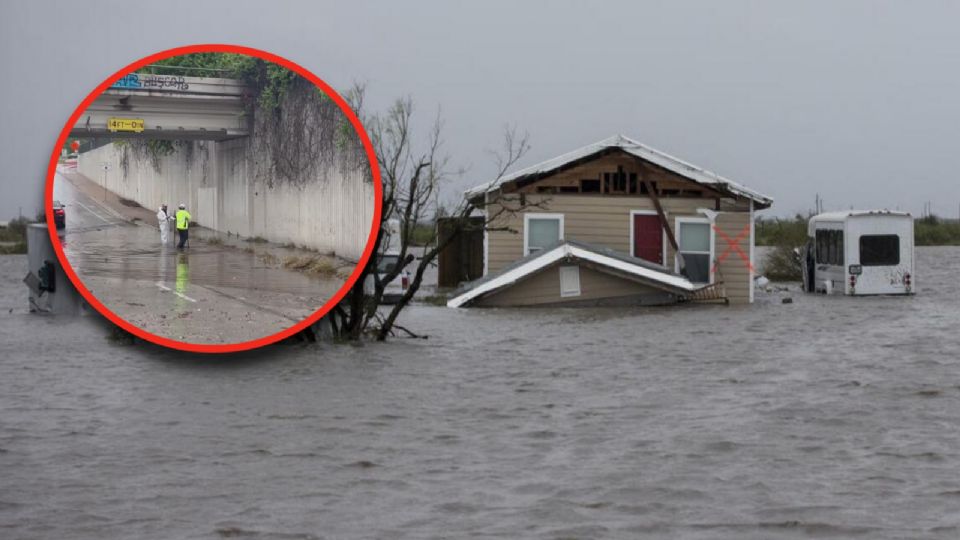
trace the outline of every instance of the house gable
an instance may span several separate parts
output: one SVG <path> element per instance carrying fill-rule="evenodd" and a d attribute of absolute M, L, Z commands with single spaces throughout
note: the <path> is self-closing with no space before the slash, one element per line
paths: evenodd
<path fill-rule="evenodd" d="M 577 163 L 540 175 L 532 176 L 502 187 L 504 194 L 513 191 L 521 193 L 576 194 L 623 196 L 649 196 L 646 181 L 650 182 L 659 197 L 705 198 L 714 201 L 725 198 L 735 199 L 713 188 L 649 163 L 620 149 L 614 148 Z"/>
<path fill-rule="evenodd" d="M 474 187 L 466 192 L 466 197 L 471 199 L 493 192 L 509 193 L 531 181 L 536 181 L 546 176 L 563 172 L 571 168 L 614 153 L 621 153 L 637 158 L 643 172 L 650 173 L 650 169 L 671 173 L 676 177 L 680 177 L 694 182 L 704 187 L 737 200 L 752 201 L 754 208 L 762 209 L 771 205 L 772 199 L 723 177 L 621 135 L 617 135 L 572 151 L 557 157 L 512 173 L 487 183 Z M 638 182 L 645 180 L 642 174 L 638 174 Z"/>
<path fill-rule="evenodd" d="M 672 301 L 695 293 L 703 288 L 662 266 L 624 255 L 608 249 L 579 242 L 563 241 L 539 252 L 528 255 L 497 271 L 464 286 L 447 302 L 448 307 L 459 307 L 477 302 L 487 297 L 496 296 L 531 280 L 536 280 L 506 296 L 507 300 L 501 300 L 495 305 L 528 305 L 600 299 L 603 295 L 610 296 L 650 295 L 654 290 L 657 298 L 668 298 Z M 574 265 L 588 273 L 586 285 L 590 287 L 586 298 L 576 298 L 584 295 L 582 290 L 571 296 L 561 292 L 560 268 Z M 558 300 L 546 290 L 550 283 L 555 283 Z M 603 280 L 592 275 L 592 271 L 604 274 Z M 541 274 L 555 275 L 555 281 Z"/>
<path fill-rule="evenodd" d="M 674 294 L 611 274 L 581 262 L 565 264 L 555 264 L 533 275 L 510 286 L 477 300 L 474 305 L 482 307 L 555 306 L 588 305 L 592 306 L 611 305 L 658 305 L 677 302 L 678 297 Z M 561 295 L 561 279 L 560 274 L 562 269 L 572 269 L 579 277 L 579 294 L 568 296 Z"/>

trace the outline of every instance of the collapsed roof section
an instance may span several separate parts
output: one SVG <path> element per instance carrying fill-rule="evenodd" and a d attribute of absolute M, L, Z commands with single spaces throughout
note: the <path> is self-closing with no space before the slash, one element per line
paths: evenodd
<path fill-rule="evenodd" d="M 672 272 L 665 267 L 609 249 L 574 241 L 567 240 L 518 260 L 500 271 L 466 284 L 456 292 L 446 305 L 454 308 L 464 306 L 484 296 L 492 294 L 511 286 L 528 277 L 561 262 L 572 262 L 583 261 L 621 277 L 682 297 L 691 296 L 704 287 L 693 283 L 683 276 Z"/>
<path fill-rule="evenodd" d="M 736 198 L 751 199 L 758 208 L 768 208 L 773 202 L 772 198 L 750 189 L 712 172 L 708 171 L 622 135 L 616 135 L 543 162 L 520 170 L 490 182 L 476 186 L 466 191 L 465 195 L 469 199 L 499 189 L 509 183 L 521 183 L 533 181 L 572 166 L 576 165 L 613 149 L 618 149 L 629 154 L 693 181 Z"/>

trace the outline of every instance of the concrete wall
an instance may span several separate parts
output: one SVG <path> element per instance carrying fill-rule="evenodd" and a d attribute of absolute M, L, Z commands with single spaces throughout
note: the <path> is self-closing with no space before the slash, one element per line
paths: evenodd
<path fill-rule="evenodd" d="M 332 165 L 316 178 L 301 185 L 275 181 L 263 172 L 264 157 L 254 150 L 251 137 L 222 142 L 204 141 L 177 142 L 175 153 L 161 157 L 156 168 L 148 156 L 112 143 L 79 155 L 78 171 L 113 192 L 153 211 L 165 202 L 173 209 L 181 202 L 187 205 L 196 223 L 223 232 L 230 232 L 246 237 L 259 236 L 278 243 L 292 243 L 355 260 L 359 258 L 367 240 L 373 218 L 374 192 L 372 184 L 364 180 L 362 171 L 343 172 Z M 104 174 L 103 163 L 108 164 L 109 170 Z"/>

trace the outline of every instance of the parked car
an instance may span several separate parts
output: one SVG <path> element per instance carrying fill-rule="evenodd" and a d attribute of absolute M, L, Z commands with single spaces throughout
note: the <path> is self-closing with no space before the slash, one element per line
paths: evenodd
<path fill-rule="evenodd" d="M 403 270 L 392 280 L 385 283 L 382 301 L 385 304 L 397 303 L 409 287 L 409 272 Z M 381 282 L 385 281 L 388 273 L 391 272 L 399 261 L 399 254 L 395 252 L 391 252 L 383 255 L 379 259 L 376 273 Z M 371 295 L 375 292 L 375 286 L 374 275 L 371 274 L 367 276 L 364 285 L 364 290 L 366 294 Z"/>
<path fill-rule="evenodd" d="M 61 229 L 65 228 L 65 205 L 61 204 L 60 202 L 55 200 L 52 206 L 54 222 L 57 229 Z"/>

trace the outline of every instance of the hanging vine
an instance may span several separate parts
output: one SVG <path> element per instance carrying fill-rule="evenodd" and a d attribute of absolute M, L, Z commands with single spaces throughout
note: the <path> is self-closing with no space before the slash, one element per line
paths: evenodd
<path fill-rule="evenodd" d="M 130 153 L 136 162 L 149 162 L 155 172 L 161 173 L 161 165 L 163 157 L 170 155 L 176 152 L 175 142 L 170 140 L 148 139 L 123 139 L 114 141 L 114 145 L 122 149 L 121 160 L 121 166 L 124 171 L 124 176 L 128 176 Z"/>
<path fill-rule="evenodd" d="M 268 158 L 261 170 L 268 186 L 280 183 L 302 186 L 315 181 L 325 181 L 331 171 L 347 174 L 360 172 L 366 180 L 371 181 L 372 175 L 359 138 L 336 103 L 308 81 L 298 76 L 290 78 L 280 77 L 268 79 L 272 82 L 266 99 L 258 99 L 254 107 L 252 140 L 257 154 Z M 359 153 L 364 159 L 356 159 Z"/>

